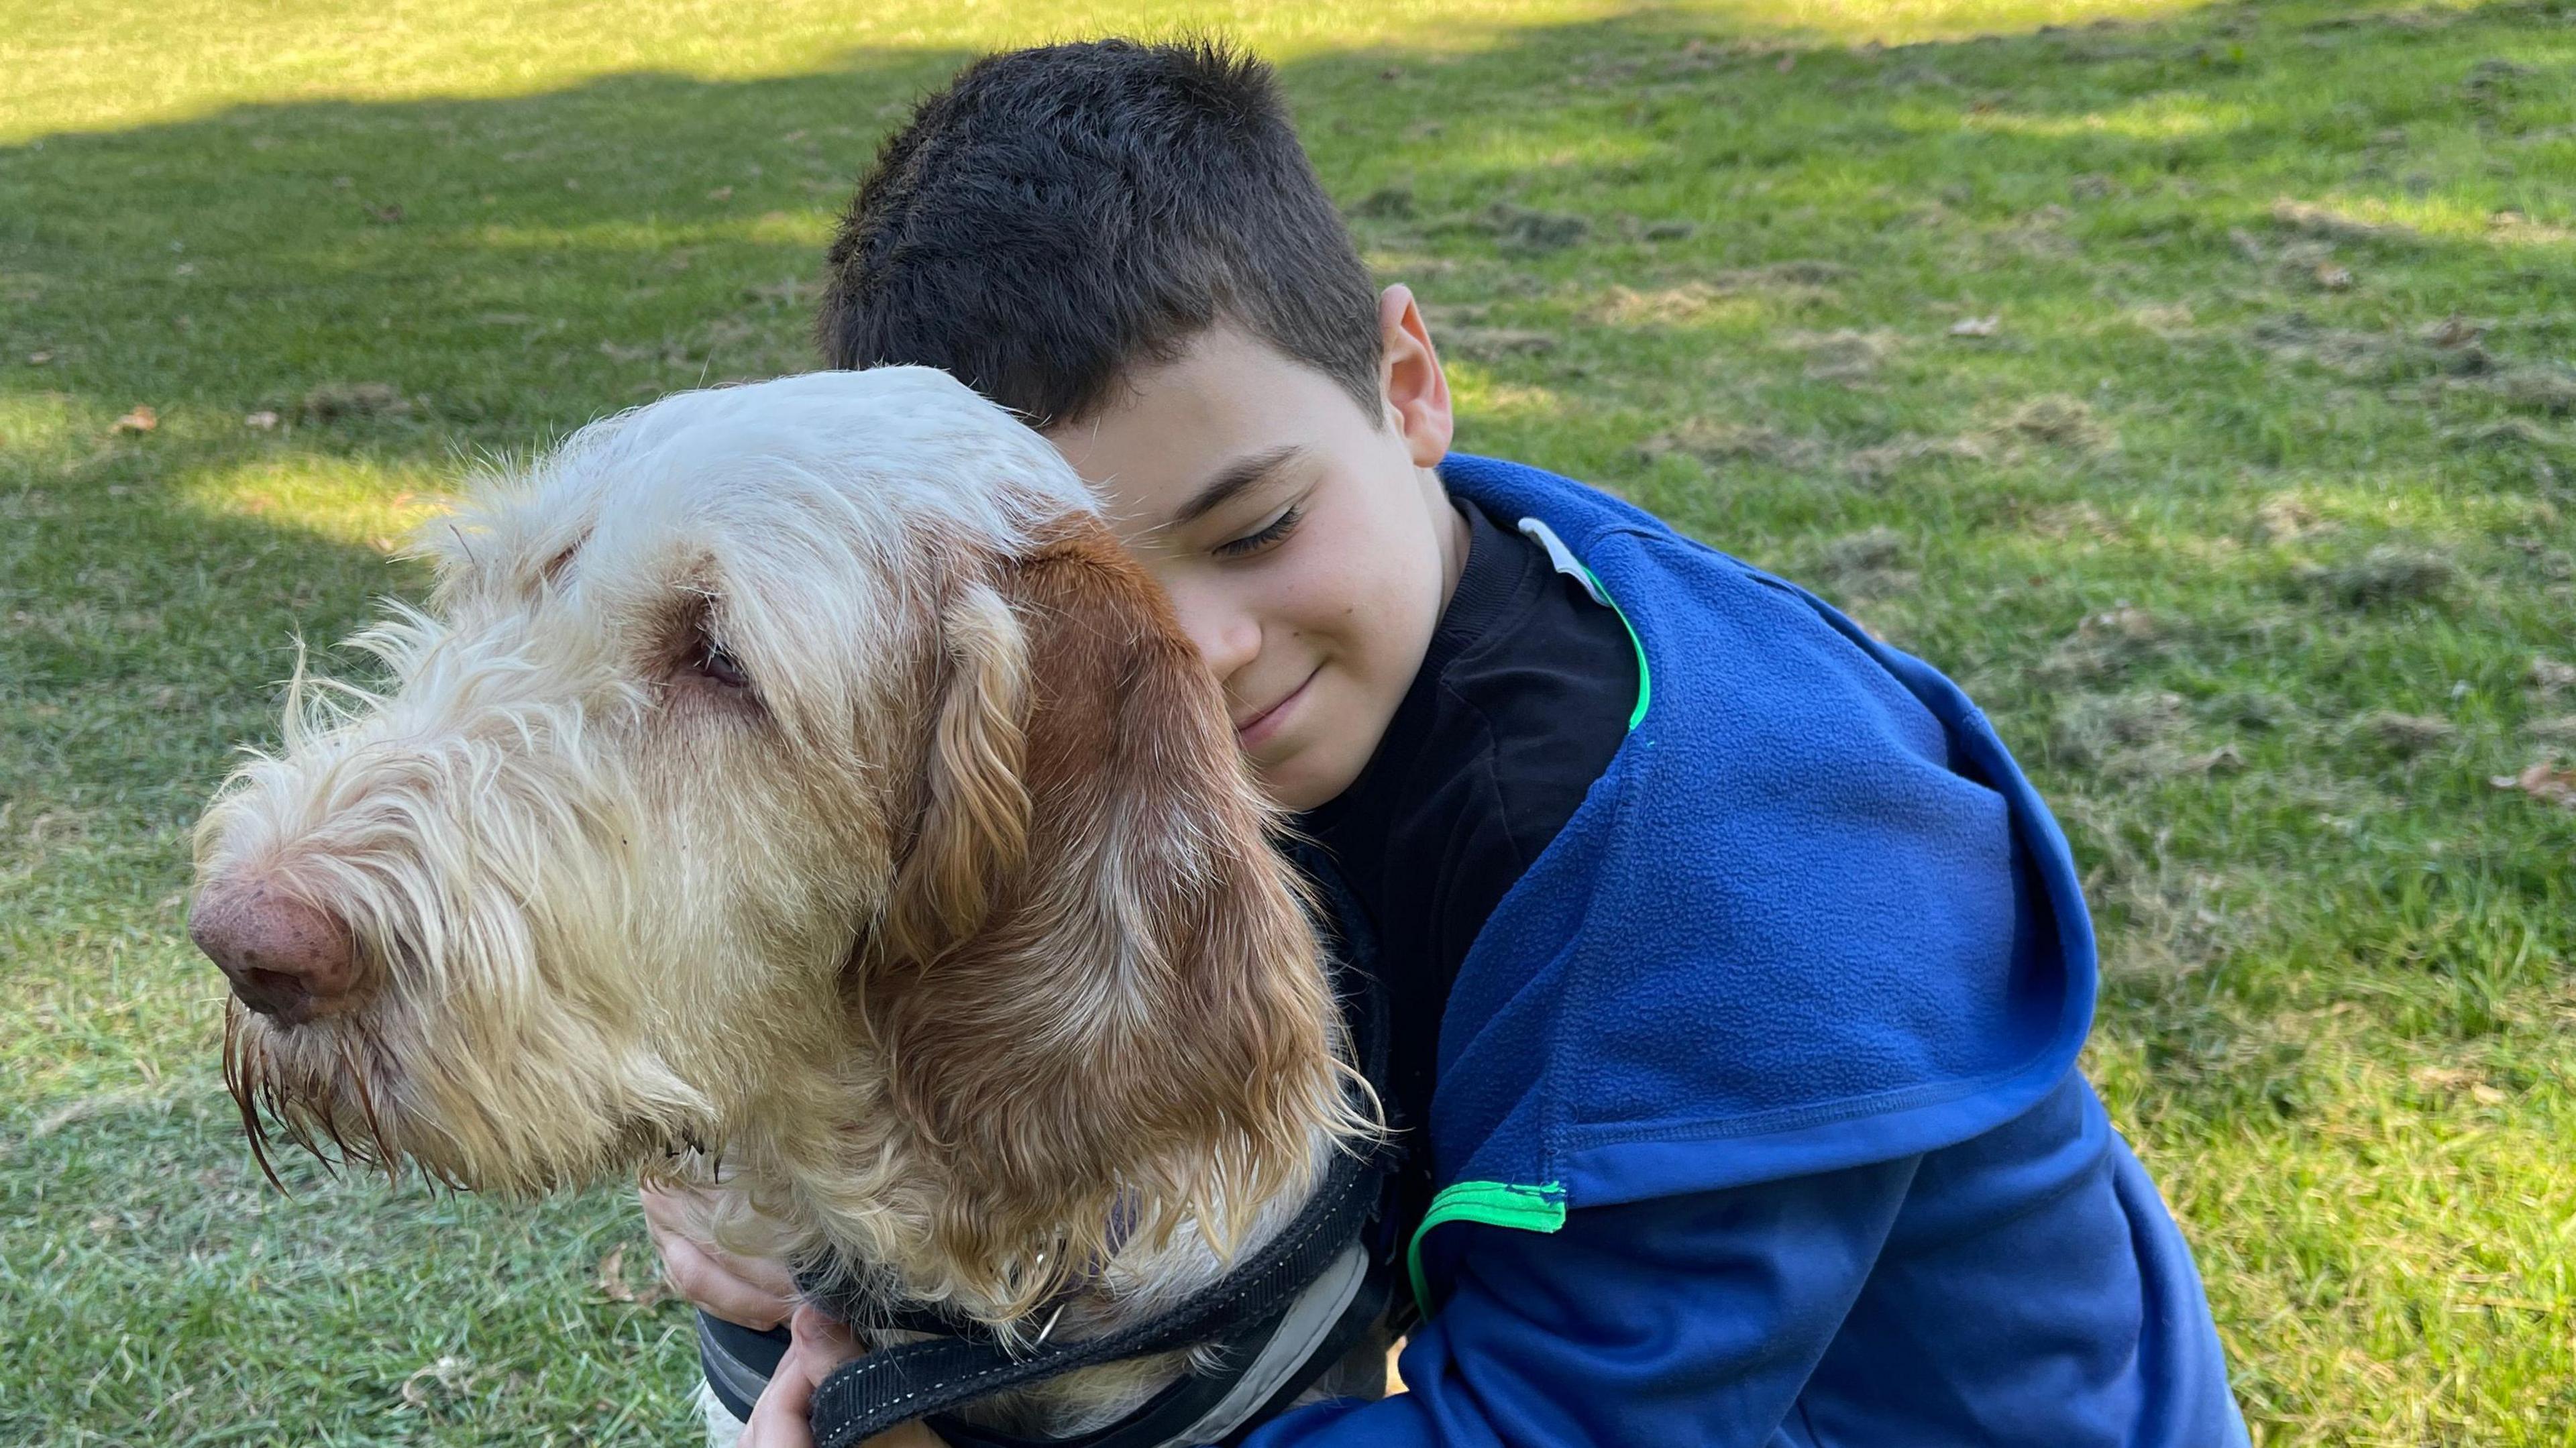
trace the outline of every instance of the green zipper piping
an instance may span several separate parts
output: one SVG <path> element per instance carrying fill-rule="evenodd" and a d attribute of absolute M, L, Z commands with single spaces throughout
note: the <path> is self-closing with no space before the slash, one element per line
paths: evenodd
<path fill-rule="evenodd" d="M 1432 1312 L 1428 1287 L 1421 1261 L 1422 1238 L 1433 1228 L 1448 1222 L 1463 1221 L 1546 1234 L 1560 1230 L 1566 1218 L 1565 1193 L 1560 1182 L 1533 1186 L 1485 1181 L 1461 1181 L 1437 1192 L 1407 1248 L 1407 1268 L 1416 1302 L 1425 1320 Z"/>
<path fill-rule="evenodd" d="M 1632 732 L 1643 719 L 1648 711 L 1651 695 L 1651 677 L 1646 653 L 1641 640 L 1629 618 L 1589 566 L 1578 562 L 1577 566 L 1581 568 L 1594 593 L 1610 606 L 1630 638 L 1638 667 L 1639 689 L 1627 726 Z"/>

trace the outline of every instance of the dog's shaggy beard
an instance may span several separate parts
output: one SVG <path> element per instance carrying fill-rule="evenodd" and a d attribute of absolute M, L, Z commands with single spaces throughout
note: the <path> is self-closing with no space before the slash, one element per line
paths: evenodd
<path fill-rule="evenodd" d="M 264 1170 L 271 1128 L 298 1147 L 397 1175 L 406 1162 L 439 1182 L 513 1194 L 536 1194 L 696 1145 L 712 1130 L 713 1107 L 656 1052 L 633 972 L 581 954 L 691 936 L 669 900 L 641 900 L 633 882 L 655 877 L 635 843 L 658 833 L 637 827 L 654 813 L 593 736 L 633 725 L 648 701 L 609 670 L 553 658 L 541 669 L 506 625 L 461 631 L 407 610 L 355 641 L 382 661 L 398 688 L 384 694 L 298 672 L 289 687 L 282 754 L 256 757 L 236 773 L 198 831 L 201 872 L 259 865 L 291 892 L 347 924 L 359 955 L 359 996 L 344 1008 L 288 1028 L 229 1004 L 224 1070 Z M 563 672 L 593 673 L 589 688 L 565 688 Z"/>

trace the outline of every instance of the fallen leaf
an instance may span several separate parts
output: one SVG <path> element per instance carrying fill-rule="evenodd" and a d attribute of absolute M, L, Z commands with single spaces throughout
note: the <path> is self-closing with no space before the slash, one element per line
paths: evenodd
<path fill-rule="evenodd" d="M 1794 69 L 1796 57 L 1794 53 L 1782 54 L 1774 68 L 1778 73 L 1785 74 L 1789 73 Z"/>
<path fill-rule="evenodd" d="M 1965 318 L 1953 324 L 1948 330 L 1948 335 L 1960 338 L 1984 338 L 1996 335 L 1999 329 L 2000 319 L 1999 314 L 1990 316 Z"/>
<path fill-rule="evenodd" d="M 409 1375 L 400 1387 L 399 1394 L 404 1403 L 414 1408 L 426 1408 L 433 1400 L 433 1391 L 444 1393 L 453 1392 L 463 1386 L 469 1375 L 466 1359 L 450 1355 L 442 1357 Z"/>
<path fill-rule="evenodd" d="M 658 1278 L 640 1291 L 630 1286 L 624 1277 L 623 1260 L 626 1244 L 621 1243 L 604 1256 L 598 1265 L 595 1284 L 600 1292 L 611 1300 L 644 1308 L 656 1306 L 673 1295 Z"/>
<path fill-rule="evenodd" d="M 2576 810 L 2576 769 L 2557 768 L 2546 762 L 2534 764 L 2518 775 L 2492 776 L 2489 782 L 2497 789 L 2519 789 L 2535 800 Z"/>
<path fill-rule="evenodd" d="M 730 199 L 734 193 L 734 188 L 728 185 L 710 190 L 706 194 L 706 200 L 721 202 Z"/>
<path fill-rule="evenodd" d="M 400 223 L 404 218 L 403 208 L 397 204 L 390 204 L 379 207 L 368 208 L 368 216 L 373 223 L 387 225 Z"/>
<path fill-rule="evenodd" d="M 2348 268 L 2329 262 L 2321 262 L 2315 269 L 2314 276 L 2319 285 L 2330 291 L 2347 291 L 2354 285 L 2354 275 Z"/>
<path fill-rule="evenodd" d="M 596 1282 L 600 1290 L 614 1301 L 633 1302 L 636 1295 L 623 1279 L 623 1257 L 626 1247 L 622 1242 L 604 1256 L 598 1265 Z"/>
<path fill-rule="evenodd" d="M 31 365 L 44 365 L 50 363 L 55 355 L 49 351 L 37 351 L 27 355 L 27 362 Z"/>
<path fill-rule="evenodd" d="M 244 418 L 245 425 L 258 430 L 272 430 L 279 424 L 280 418 L 278 412 L 264 409 L 249 413 Z"/>
<path fill-rule="evenodd" d="M 112 426 L 115 431 L 123 433 L 148 433 L 157 429 L 157 415 L 154 409 L 147 405 L 138 405 L 116 420 Z"/>

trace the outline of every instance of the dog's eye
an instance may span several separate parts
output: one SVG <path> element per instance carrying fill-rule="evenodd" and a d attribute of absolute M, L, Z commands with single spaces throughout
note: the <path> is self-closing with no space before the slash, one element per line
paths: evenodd
<path fill-rule="evenodd" d="M 751 681 L 747 672 L 733 654 L 712 639 L 700 634 L 688 666 L 714 683 L 733 689 L 749 689 Z"/>

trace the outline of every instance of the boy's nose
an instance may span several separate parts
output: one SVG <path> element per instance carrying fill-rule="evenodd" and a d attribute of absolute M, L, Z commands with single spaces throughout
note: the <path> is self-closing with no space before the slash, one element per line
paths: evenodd
<path fill-rule="evenodd" d="M 1189 607 L 1188 601 L 1175 598 L 1180 623 L 1211 673 L 1222 683 L 1231 680 L 1235 674 L 1259 656 L 1262 634 L 1258 621 L 1241 615 Z"/>
<path fill-rule="evenodd" d="M 190 938 L 223 971 L 243 1004 L 286 1025 L 303 1022 L 349 994 L 356 981 L 356 952 L 347 926 L 328 913 L 288 895 L 270 883 L 223 881 L 202 890 L 188 918 Z"/>

